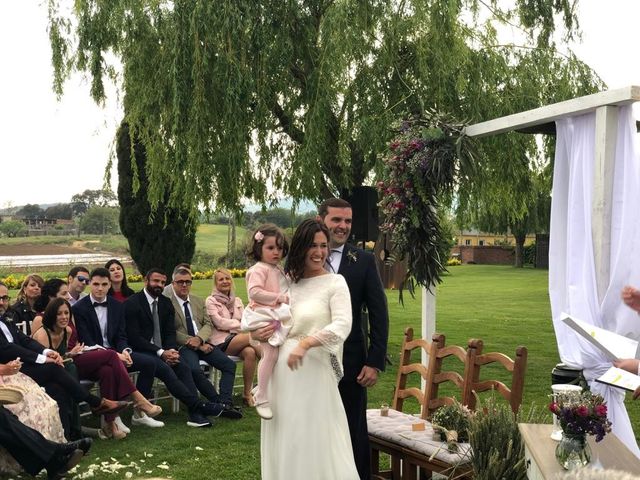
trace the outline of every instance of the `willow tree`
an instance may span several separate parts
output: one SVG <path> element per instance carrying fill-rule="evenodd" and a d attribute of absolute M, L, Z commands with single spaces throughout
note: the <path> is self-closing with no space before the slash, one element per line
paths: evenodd
<path fill-rule="evenodd" d="M 105 100 L 105 78 L 113 78 L 121 94 L 127 124 L 147 149 L 148 196 L 153 206 L 165 202 L 194 211 L 198 205 L 213 203 L 223 210 L 237 210 L 243 196 L 264 202 L 284 194 L 297 199 L 341 194 L 372 179 L 391 133 L 389 125 L 399 117 L 435 108 L 467 121 L 484 120 L 518 110 L 519 87 L 515 77 L 541 83 L 541 90 L 527 100 L 534 106 L 547 100 L 569 98 L 583 84 L 575 79 L 588 70 L 573 57 L 560 57 L 554 50 L 554 33 L 571 39 L 577 28 L 573 0 L 512 0 L 504 9 L 498 0 L 180 0 L 77 0 L 70 11 L 63 11 L 56 0 L 49 0 L 50 28 L 56 92 L 61 95 L 66 76 L 73 71 L 86 72 L 91 80 L 91 96 L 98 102 Z M 526 55 L 512 46 L 501 46 L 496 32 L 500 23 L 523 29 L 523 41 L 542 61 L 522 62 Z M 572 73 L 557 90 L 545 86 L 557 64 Z M 473 185 L 463 176 L 460 180 L 461 204 L 485 191 Z M 502 160 L 487 154 L 480 159 L 488 165 L 477 170 L 480 176 L 500 168 Z"/>

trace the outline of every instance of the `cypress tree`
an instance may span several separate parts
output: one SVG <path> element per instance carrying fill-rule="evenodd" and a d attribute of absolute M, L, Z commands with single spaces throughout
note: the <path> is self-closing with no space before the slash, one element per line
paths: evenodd
<path fill-rule="evenodd" d="M 197 225 L 187 210 L 181 210 L 167 205 L 168 192 L 163 202 L 159 202 L 154 210 L 148 200 L 148 183 L 146 153 L 144 146 L 136 138 L 132 144 L 128 124 L 123 122 L 118 130 L 116 152 L 117 150 L 119 183 L 118 190 L 118 198 L 120 206 L 119 222 L 121 231 L 128 240 L 131 255 L 141 273 L 153 267 L 162 268 L 168 275 L 178 263 L 191 261 L 195 250 L 195 238 Z M 132 149 L 136 158 L 132 158 Z"/>

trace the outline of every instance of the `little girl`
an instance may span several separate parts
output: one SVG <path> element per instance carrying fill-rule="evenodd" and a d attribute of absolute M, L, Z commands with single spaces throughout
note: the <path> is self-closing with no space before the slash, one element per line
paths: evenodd
<path fill-rule="evenodd" d="M 258 228 L 253 237 L 252 245 L 248 253 L 250 257 L 257 261 L 246 273 L 247 290 L 249 298 L 249 305 L 244 309 L 241 322 L 241 326 L 244 331 L 257 329 L 276 322 L 276 329 L 267 342 L 262 342 L 262 357 L 258 367 L 258 385 L 254 394 L 254 399 L 257 413 L 264 419 L 271 419 L 273 415 L 267 397 L 268 385 L 278 356 L 279 346 L 283 344 L 291 327 L 291 318 L 289 306 L 289 299 L 286 293 L 288 289 L 288 283 L 279 263 L 287 255 L 289 246 L 283 232 L 276 226 L 272 224 L 265 224 Z"/>

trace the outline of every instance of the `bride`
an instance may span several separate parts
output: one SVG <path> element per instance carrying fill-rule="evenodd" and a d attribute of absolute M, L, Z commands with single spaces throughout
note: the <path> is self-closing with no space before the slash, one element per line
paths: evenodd
<path fill-rule="evenodd" d="M 273 413 L 272 420 L 262 420 L 261 439 L 261 467 L 263 480 L 303 479 L 308 480 L 355 480 L 359 478 L 354 462 L 347 421 L 337 385 L 342 375 L 342 346 L 351 329 L 351 308 L 349 291 L 343 276 L 328 273 L 324 268 L 328 253 L 329 232 L 324 225 L 314 220 L 305 220 L 297 229 L 293 237 L 285 269 L 291 280 L 290 295 L 293 326 L 285 343 L 281 347 L 270 385 L 269 398 Z"/>

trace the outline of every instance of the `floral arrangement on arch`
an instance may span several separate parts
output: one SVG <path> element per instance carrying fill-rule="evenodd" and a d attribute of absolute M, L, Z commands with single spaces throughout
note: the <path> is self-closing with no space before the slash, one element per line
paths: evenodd
<path fill-rule="evenodd" d="M 419 285 L 429 288 L 434 284 L 441 281 L 441 275 L 446 269 L 445 263 L 449 256 L 449 244 L 440 223 L 440 206 L 452 196 L 457 177 L 471 173 L 473 162 L 472 144 L 464 132 L 464 125 L 436 112 L 428 112 L 421 117 L 403 121 L 396 129 L 397 134 L 389 144 L 389 152 L 383 159 L 383 178 L 377 185 L 381 200 L 380 204 L 384 218 L 381 230 L 389 234 L 393 245 L 392 259 L 406 259 L 408 269 L 406 281 L 412 278 Z M 413 282 L 409 282 L 409 287 L 412 292 Z"/>
<path fill-rule="evenodd" d="M 596 442 L 601 441 L 605 435 L 611 431 L 611 423 L 607 417 L 607 407 L 602 396 L 588 391 L 581 392 L 572 392 L 559 394 L 556 401 L 550 403 L 549 410 L 557 416 L 564 433 L 571 435 L 595 435 Z"/>

